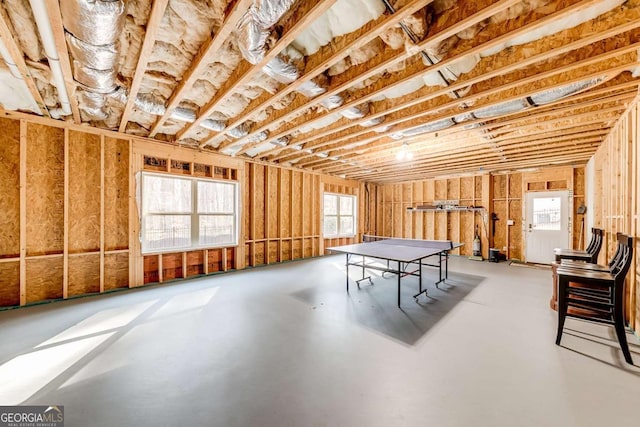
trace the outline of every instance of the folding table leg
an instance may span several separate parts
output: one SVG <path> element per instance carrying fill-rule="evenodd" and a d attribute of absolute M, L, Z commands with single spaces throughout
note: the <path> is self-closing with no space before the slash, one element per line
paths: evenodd
<path fill-rule="evenodd" d="M 401 272 L 402 270 L 400 261 L 398 261 L 397 283 L 398 291 L 398 297 L 397 295 L 398 300 L 397 303 L 399 308 L 401 304 Z"/>
<path fill-rule="evenodd" d="M 346 254 L 346 288 L 347 294 L 349 291 L 349 254 Z"/>

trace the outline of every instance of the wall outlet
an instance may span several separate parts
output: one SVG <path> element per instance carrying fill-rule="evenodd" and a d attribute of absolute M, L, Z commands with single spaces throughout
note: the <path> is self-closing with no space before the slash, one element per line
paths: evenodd
<path fill-rule="evenodd" d="M 511 226 L 515 224 L 514 220 L 510 219 L 507 220 L 507 225 Z"/>
<path fill-rule="evenodd" d="M 504 246 L 502 249 L 503 252 L 506 252 L 507 250 L 507 246 Z"/>

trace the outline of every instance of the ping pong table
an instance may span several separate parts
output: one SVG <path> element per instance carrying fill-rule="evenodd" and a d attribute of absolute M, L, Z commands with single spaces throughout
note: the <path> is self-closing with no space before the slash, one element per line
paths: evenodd
<path fill-rule="evenodd" d="M 391 238 L 364 235 L 362 243 L 327 248 L 330 252 L 346 254 L 346 289 L 349 293 L 349 267 L 354 266 L 362 268 L 362 279 L 355 281 L 359 289 L 361 281 L 368 280 L 373 285 L 372 276 L 365 276 L 365 270 L 370 269 L 376 270 L 397 275 L 398 299 L 398 308 L 401 303 L 401 281 L 404 276 L 418 276 L 419 292 L 412 297 L 417 301 L 421 294 L 426 294 L 428 290 L 422 288 L 422 266 L 438 267 L 439 273 L 439 279 L 436 283 L 436 287 L 448 278 L 448 259 L 451 251 L 464 245 L 446 240 L 430 240 Z M 386 266 L 373 263 L 367 263 L 366 258 L 372 258 L 386 262 Z M 438 260 L 434 263 L 428 263 L 424 260 L 434 257 Z M 362 257 L 361 260 L 353 260 L 354 257 Z"/>

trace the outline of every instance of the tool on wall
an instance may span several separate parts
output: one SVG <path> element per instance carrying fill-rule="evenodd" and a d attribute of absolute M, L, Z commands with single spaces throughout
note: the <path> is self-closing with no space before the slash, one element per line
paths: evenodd
<path fill-rule="evenodd" d="M 495 224 L 499 219 L 496 213 L 494 212 L 491 213 L 492 229 L 492 237 L 495 237 L 495 228 L 496 230 Z"/>
<path fill-rule="evenodd" d="M 581 222 L 579 240 L 578 249 L 582 250 L 584 238 L 584 224 L 585 220 L 584 213 L 585 215 L 587 209 L 585 205 L 581 204 L 577 209 L 577 214 L 582 215 Z"/>

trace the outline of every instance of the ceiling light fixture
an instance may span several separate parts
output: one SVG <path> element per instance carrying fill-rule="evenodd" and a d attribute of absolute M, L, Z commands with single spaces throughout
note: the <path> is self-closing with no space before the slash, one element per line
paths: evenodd
<path fill-rule="evenodd" d="M 411 160 L 413 159 L 413 152 L 410 151 L 406 142 L 404 142 L 396 155 L 396 158 L 398 161 Z"/>

